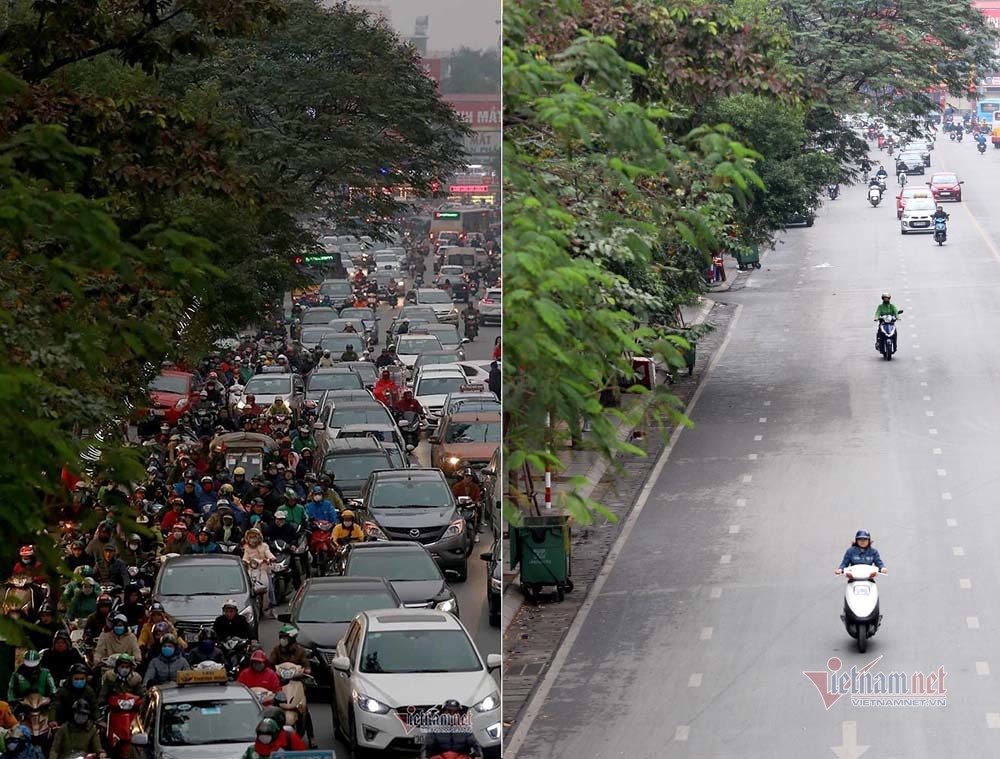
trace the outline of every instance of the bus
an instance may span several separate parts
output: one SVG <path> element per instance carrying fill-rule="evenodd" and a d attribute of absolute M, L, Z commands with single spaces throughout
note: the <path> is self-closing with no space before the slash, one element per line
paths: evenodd
<path fill-rule="evenodd" d="M 992 125 L 996 119 L 997 112 L 1000 112 L 1000 99 L 984 99 L 979 101 L 978 100 L 976 112 L 978 122 Z"/>
<path fill-rule="evenodd" d="M 429 230 L 429 236 L 431 240 L 436 240 L 440 232 L 458 232 L 460 242 L 471 232 L 486 233 L 498 215 L 496 209 L 492 208 L 472 207 L 444 207 L 433 212 Z"/>

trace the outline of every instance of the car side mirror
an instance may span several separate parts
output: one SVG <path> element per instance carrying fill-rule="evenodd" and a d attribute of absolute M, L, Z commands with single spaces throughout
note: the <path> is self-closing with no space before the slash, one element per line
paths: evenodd
<path fill-rule="evenodd" d="M 404 447 L 408 453 L 412 453 L 416 448 L 417 447 L 412 444 L 408 444 Z"/>
<path fill-rule="evenodd" d="M 958 182 L 960 183 L 958 184 L 964 184 L 964 180 L 962 180 Z"/>
<path fill-rule="evenodd" d="M 279 621 L 287 623 L 291 623 L 291 612 L 282 612 L 277 615 Z"/>
<path fill-rule="evenodd" d="M 149 739 L 147 734 L 140 732 L 131 735 L 131 744 L 139 746 L 145 746 L 149 744 Z"/>
<path fill-rule="evenodd" d="M 341 672 L 349 673 L 351 668 L 351 663 L 349 658 L 345 656 L 338 656 L 332 659 L 331 665 L 334 670 Z"/>
<path fill-rule="evenodd" d="M 323 422 L 315 422 L 313 425 L 313 429 L 317 431 L 322 431 L 326 429 L 326 424 Z"/>
<path fill-rule="evenodd" d="M 480 554 L 480 559 L 487 562 L 491 562 L 493 559 L 493 555 L 492 551 L 488 552 L 484 552 Z"/>
<path fill-rule="evenodd" d="M 896 313 L 901 314 L 905 312 L 903 311 L 905 310 L 901 309 Z"/>
<path fill-rule="evenodd" d="M 497 654 L 489 654 L 487 657 L 487 669 L 490 673 L 498 669 L 502 666 L 502 659 L 501 655 Z"/>

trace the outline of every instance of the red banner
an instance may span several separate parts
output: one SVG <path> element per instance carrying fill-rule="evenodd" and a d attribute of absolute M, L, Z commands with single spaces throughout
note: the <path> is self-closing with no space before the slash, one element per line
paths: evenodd
<path fill-rule="evenodd" d="M 461 118 L 474 129 L 483 130 L 499 130 L 501 125 L 501 103 L 499 94 L 470 95 L 466 94 L 449 94 L 443 96 Z"/>

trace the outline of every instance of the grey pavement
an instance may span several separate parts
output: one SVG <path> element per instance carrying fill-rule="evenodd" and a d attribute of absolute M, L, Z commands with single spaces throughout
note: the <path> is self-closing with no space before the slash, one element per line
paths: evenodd
<path fill-rule="evenodd" d="M 812 229 L 791 229 L 760 270 L 724 298 L 739 307 L 727 346 L 706 382 L 693 416 L 697 427 L 682 432 L 650 481 L 555 661 L 513 733 L 506 757 L 559 759 L 620 756 L 768 759 L 775 757 L 1000 757 L 1000 693 L 994 672 L 1000 634 L 1000 607 L 995 596 L 1000 523 L 995 517 L 997 475 L 991 464 L 1000 398 L 993 390 L 1000 364 L 993 337 L 1000 327 L 1000 221 L 991 214 L 1000 189 L 1000 150 L 978 155 L 971 144 L 938 140 L 932 168 L 956 170 L 965 181 L 966 203 L 950 205 L 949 241 L 940 249 L 928 235 L 900 236 L 892 198 L 875 210 L 866 204 L 863 187 L 850 187 L 821 210 Z M 844 696 L 827 709 L 806 671 L 826 673 L 836 657 L 845 671 L 877 660 L 872 672 L 945 673 L 946 706 L 861 706 Z M 844 582 L 832 574 L 856 529 L 869 528 L 891 573 L 879 582 L 885 623 L 862 656 L 839 622 Z M 898 357 L 887 364 L 874 351 L 873 311 L 884 288 L 903 309 Z"/>

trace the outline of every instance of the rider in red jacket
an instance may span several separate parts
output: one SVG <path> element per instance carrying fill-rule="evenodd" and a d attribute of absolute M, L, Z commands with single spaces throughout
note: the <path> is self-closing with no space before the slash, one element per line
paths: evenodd
<path fill-rule="evenodd" d="M 281 691 L 281 682 L 276 672 L 269 665 L 267 654 L 262 650 L 258 649 L 251 654 L 250 661 L 250 666 L 240 672 L 237 681 L 249 688 L 264 688 L 274 693 Z"/>

